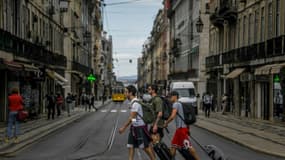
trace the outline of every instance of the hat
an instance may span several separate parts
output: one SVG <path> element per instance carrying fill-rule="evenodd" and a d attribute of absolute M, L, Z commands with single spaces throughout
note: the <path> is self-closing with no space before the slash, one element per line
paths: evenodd
<path fill-rule="evenodd" d="M 179 94 L 177 91 L 172 91 L 170 94 L 170 96 L 177 96 L 178 98 Z"/>

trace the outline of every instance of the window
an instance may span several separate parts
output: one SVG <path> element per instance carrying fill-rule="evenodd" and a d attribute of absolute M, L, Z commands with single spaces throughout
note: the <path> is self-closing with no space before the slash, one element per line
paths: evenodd
<path fill-rule="evenodd" d="M 277 0 L 276 5 L 276 29 L 275 27 L 276 32 L 276 36 L 280 36 L 280 7 L 281 3 L 280 5 L 280 0 Z"/>
<path fill-rule="evenodd" d="M 261 10 L 261 27 L 260 31 L 261 37 L 260 35 L 261 38 L 260 39 L 262 43 L 265 39 L 265 35 L 264 31 L 265 25 L 265 21 L 264 17 L 265 15 L 264 10 L 264 6 Z"/>
<path fill-rule="evenodd" d="M 247 23 L 246 25 L 247 20 L 246 16 L 244 16 L 243 25 L 243 44 L 245 47 L 246 43 L 246 27 Z"/>
<path fill-rule="evenodd" d="M 241 20 L 240 18 L 238 21 L 238 48 L 241 47 L 241 42 L 240 44 L 241 40 L 241 33 L 242 35 L 241 29 L 242 25 Z"/>
<path fill-rule="evenodd" d="M 3 5 L 1 0 L 0 2 L 0 28 L 2 28 L 3 19 L 2 15 L 3 11 Z"/>
<path fill-rule="evenodd" d="M 258 39 L 257 40 L 258 36 L 256 35 L 258 35 L 259 27 L 258 23 L 260 22 L 258 22 L 259 16 L 259 11 L 257 10 L 255 11 L 255 15 L 254 30 L 254 43 L 257 43 Z"/>
<path fill-rule="evenodd" d="M 249 46 L 252 42 L 252 14 L 249 14 L 248 23 L 248 44 Z"/>
<path fill-rule="evenodd" d="M 268 8 L 268 38 L 271 38 L 272 36 L 272 31 L 273 33 L 272 29 L 273 31 L 272 24 L 272 3 L 269 3 Z"/>

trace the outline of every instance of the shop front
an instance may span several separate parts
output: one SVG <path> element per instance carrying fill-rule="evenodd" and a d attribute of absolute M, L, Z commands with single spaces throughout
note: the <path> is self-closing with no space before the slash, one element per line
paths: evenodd
<path fill-rule="evenodd" d="M 1 63 L 0 71 L 1 81 L 0 87 L 1 87 L 0 93 L 1 105 L 2 106 L 0 110 L 1 114 L 0 115 L 0 121 L 7 121 L 8 111 L 8 104 L 7 97 L 10 95 L 13 88 L 18 88 L 20 92 L 20 94 L 23 98 L 24 102 L 24 108 L 29 111 L 32 119 L 33 117 L 31 116 L 37 115 L 40 113 L 41 99 L 41 83 L 40 81 L 36 81 L 35 82 L 34 77 L 38 75 L 39 70 L 37 67 L 12 61 L 3 61 L 3 63 Z"/>
<path fill-rule="evenodd" d="M 281 80 L 281 74 L 280 72 L 281 68 L 285 67 L 285 63 L 280 63 L 276 64 L 272 64 L 266 65 L 259 67 L 255 70 L 256 88 L 256 92 L 257 96 L 256 101 L 257 114 L 257 118 L 265 120 L 270 120 L 272 121 L 277 120 L 282 118 L 283 102 L 283 96 Z"/>

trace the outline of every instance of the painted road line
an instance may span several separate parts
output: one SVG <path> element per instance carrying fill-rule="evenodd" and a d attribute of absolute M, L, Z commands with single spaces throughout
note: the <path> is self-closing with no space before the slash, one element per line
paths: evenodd
<path fill-rule="evenodd" d="M 101 112 L 107 112 L 107 110 L 101 110 Z"/>
<path fill-rule="evenodd" d="M 126 112 L 128 111 L 126 110 L 121 110 L 121 112 L 125 113 Z"/>
<path fill-rule="evenodd" d="M 117 110 L 111 110 L 112 114 L 113 113 L 117 112 Z"/>

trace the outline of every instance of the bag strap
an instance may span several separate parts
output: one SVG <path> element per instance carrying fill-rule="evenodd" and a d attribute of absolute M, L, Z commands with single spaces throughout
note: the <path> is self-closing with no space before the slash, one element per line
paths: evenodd
<path fill-rule="evenodd" d="M 185 120 L 179 113 L 177 109 L 177 114 L 178 116 L 184 123 L 186 126 Z M 183 110 L 183 107 L 182 103 L 178 101 L 178 103 L 180 103 L 182 107 Z M 184 112 L 185 111 L 183 111 L 183 112 Z"/>
<path fill-rule="evenodd" d="M 142 108 L 142 104 L 137 100 L 134 101 L 133 102 L 132 101 L 131 106 L 135 103 L 137 103 L 141 105 Z M 144 122 L 142 115 L 141 114 L 140 115 L 138 111 L 137 114 Z"/>

